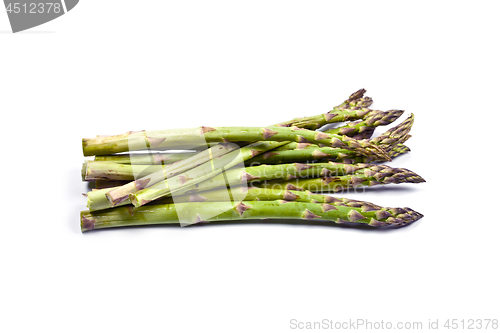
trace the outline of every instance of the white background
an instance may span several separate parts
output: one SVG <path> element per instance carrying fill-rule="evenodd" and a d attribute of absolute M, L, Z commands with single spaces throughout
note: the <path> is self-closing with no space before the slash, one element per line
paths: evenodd
<path fill-rule="evenodd" d="M 498 1 L 354 1 L 82 1 L 69 14 L 20 34 L 11 34 L 6 12 L 0 10 L 0 79 L 2 203 L 0 241 L 0 332 L 290 332 L 290 319 L 302 321 L 365 319 L 373 321 L 423 321 L 426 327 L 428 320 L 495 318 L 500 319 L 499 288 L 499 238 L 497 154 L 499 111 Z M 155 227 L 97 231 L 80 234 L 79 211 L 85 209 L 85 186 L 80 180 L 81 138 L 134 130 L 208 126 L 264 126 L 299 116 L 322 114 L 363 86 L 374 99 L 373 109 L 406 109 L 398 124 L 412 112 L 417 116 L 410 141 L 411 153 L 395 159 L 390 165 L 409 168 L 426 178 L 425 184 L 387 186 L 384 190 L 365 192 L 354 197 L 387 206 L 408 206 L 426 215 L 422 220 L 404 229 L 381 232 L 330 227 L 256 224 L 195 227 Z"/>

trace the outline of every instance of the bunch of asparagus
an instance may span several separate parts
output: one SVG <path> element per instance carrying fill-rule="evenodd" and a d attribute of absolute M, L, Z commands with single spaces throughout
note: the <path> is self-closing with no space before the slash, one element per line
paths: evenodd
<path fill-rule="evenodd" d="M 373 99 L 364 96 L 366 90 L 362 89 L 352 94 L 346 101 L 323 114 L 296 119 L 266 127 L 203 127 L 191 129 L 129 132 L 113 136 L 100 136 L 82 141 L 84 156 L 95 156 L 94 160 L 85 161 L 82 170 L 82 180 L 95 183 L 94 189 L 86 194 L 88 210 L 81 212 L 81 231 L 112 227 L 180 223 L 197 223 L 217 221 L 237 221 L 251 219 L 271 219 L 308 221 L 313 220 L 331 224 L 366 225 L 372 227 L 401 227 L 420 219 L 422 215 L 409 208 L 382 207 L 368 202 L 339 198 L 324 194 L 380 185 L 424 182 L 423 178 L 408 169 L 396 168 L 381 164 L 411 150 L 404 144 L 409 138 L 414 119 L 413 113 L 403 122 L 378 137 L 371 138 L 376 127 L 391 124 L 403 114 L 402 110 L 383 111 L 370 109 Z M 347 124 L 331 128 L 324 126 L 343 122 Z"/>

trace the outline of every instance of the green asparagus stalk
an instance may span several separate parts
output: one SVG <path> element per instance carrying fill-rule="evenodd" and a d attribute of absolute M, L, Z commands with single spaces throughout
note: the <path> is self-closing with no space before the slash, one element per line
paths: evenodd
<path fill-rule="evenodd" d="M 307 190 L 313 192 L 338 192 L 343 190 L 365 186 L 385 185 L 389 184 L 410 183 L 415 183 L 426 182 L 423 178 L 408 169 L 398 168 L 393 168 L 383 165 L 373 165 L 363 169 L 363 173 L 357 173 L 353 175 L 348 175 L 342 176 L 304 179 L 284 180 L 273 180 L 260 183 L 253 183 L 254 186 L 266 188 L 288 190 L 295 190 L 302 191 Z"/>
<path fill-rule="evenodd" d="M 132 180 L 156 172 L 165 170 L 163 165 L 134 165 L 100 161 L 88 161 L 83 164 L 83 168 L 82 172 L 85 174 L 84 179 L 85 181 L 106 180 Z"/>
<path fill-rule="evenodd" d="M 209 127 L 202 127 L 193 129 L 180 129 L 153 131 L 130 132 L 116 136 L 99 137 L 92 139 L 83 139 L 82 144 L 85 156 L 96 155 L 104 155 L 144 149 L 147 147 L 151 149 L 170 149 L 199 146 L 202 141 L 210 142 L 271 141 L 289 141 L 313 143 L 327 146 L 358 150 L 363 156 L 366 149 L 373 149 L 379 153 L 381 152 L 367 142 L 358 141 L 345 136 L 329 134 L 293 127 L 289 128 L 271 127 L 267 128 L 253 127 L 221 127 L 216 129 Z"/>
<path fill-rule="evenodd" d="M 176 196 L 185 193 L 191 193 L 210 190 L 215 188 L 257 182 L 269 180 L 286 180 L 298 178 L 319 177 L 329 177 L 353 174 L 369 167 L 369 165 L 354 165 L 335 163 L 327 163 L 305 164 L 295 163 L 293 164 L 269 165 L 263 165 L 242 169 L 232 169 L 228 170 L 224 173 L 199 183 L 190 187 L 186 187 L 176 193 Z M 130 199 L 135 206 L 140 199 L 134 194 L 130 194 Z"/>
<path fill-rule="evenodd" d="M 357 156 L 351 152 L 345 154 L 346 156 L 331 159 L 327 157 L 323 159 L 317 161 L 323 163 L 328 162 L 334 162 L 347 164 L 370 163 L 374 162 L 373 159 L 363 156 Z M 400 155 L 405 153 L 410 152 L 410 148 L 400 143 L 393 143 L 387 152 L 392 159 Z M 412 135 L 407 135 L 402 138 L 402 142 L 406 141 Z"/>
<path fill-rule="evenodd" d="M 276 148 L 272 151 L 284 151 L 298 149 L 305 149 L 320 148 L 320 146 L 314 144 L 306 143 L 302 143 L 290 142 L 287 144 Z"/>
<path fill-rule="evenodd" d="M 373 110 L 366 108 L 372 104 L 372 98 L 363 98 L 363 95 L 367 90 L 361 89 L 351 95 L 350 98 L 340 105 L 334 108 L 330 111 L 324 114 L 319 115 L 293 119 L 289 121 L 276 124 L 281 127 L 289 127 L 296 126 L 296 127 L 314 130 L 318 129 L 327 124 L 347 121 L 361 119 L 371 111 Z"/>
<path fill-rule="evenodd" d="M 382 207 L 369 203 L 342 198 L 337 198 L 329 195 L 315 194 L 309 191 L 294 191 L 278 189 L 273 189 L 254 187 L 240 186 L 238 187 L 223 187 L 197 193 L 181 195 L 171 198 L 165 199 L 164 203 L 205 202 L 223 202 L 227 200 L 229 192 L 231 198 L 242 198 L 242 201 L 270 201 L 281 200 L 302 202 L 317 203 L 345 204 L 350 207 L 363 207 L 364 211 L 375 210 L 372 208 L 381 209 Z"/>
<path fill-rule="evenodd" d="M 402 110 L 397 110 L 381 111 L 375 110 L 368 113 L 362 121 L 354 122 L 341 127 L 329 129 L 325 131 L 325 133 L 342 135 L 347 135 L 351 137 L 354 135 L 362 133 L 375 127 L 388 125 L 393 122 L 401 116 L 405 112 Z"/>
<path fill-rule="evenodd" d="M 298 164 L 268 165 L 244 168 L 246 170 L 232 169 L 192 186 L 185 187 L 172 195 L 178 196 L 187 193 L 193 193 L 205 191 L 220 187 L 244 184 L 248 182 L 258 187 L 289 190 L 301 183 L 309 190 L 316 184 L 326 184 L 328 188 L 333 188 L 335 192 L 347 188 L 365 186 L 372 186 L 383 184 L 409 182 L 419 182 L 424 181 L 421 177 L 406 169 L 400 169 L 384 166 L 364 164 L 354 165 L 335 163 Z M 136 193 L 129 196 L 130 200 L 136 207 L 141 206 L 140 201 L 144 198 Z M 289 180 L 294 178 L 308 178 L 303 180 Z M 310 179 L 308 177 L 325 177 Z"/>
<path fill-rule="evenodd" d="M 291 142 L 275 149 L 272 151 L 283 151 L 297 149 L 303 149 L 322 148 L 319 146 L 314 144 L 302 143 Z M 374 132 L 376 127 L 368 127 L 360 133 L 348 134 L 346 135 L 356 140 L 363 140 L 370 139 Z M 360 121 L 356 122 L 352 122 L 351 124 L 356 124 L 362 122 Z M 351 126 L 353 125 L 348 125 Z"/>
<path fill-rule="evenodd" d="M 343 224 L 366 225 L 374 227 L 381 227 L 385 226 L 398 227 L 407 225 L 419 219 L 423 216 L 409 208 L 385 208 L 378 210 L 363 211 L 362 207 L 350 207 L 344 204 L 325 204 L 301 202 L 275 201 L 242 201 L 234 205 L 231 209 L 227 209 L 227 203 L 211 202 L 195 202 L 174 204 L 154 205 L 133 209 L 129 207 L 119 207 L 105 211 L 93 212 L 85 211 L 81 212 L 81 232 L 98 229 L 115 227 L 166 224 L 179 224 L 178 215 L 190 217 L 192 223 L 227 221 L 238 221 L 250 219 L 267 219 L 315 221 L 326 221 L 337 224 Z"/>
<path fill-rule="evenodd" d="M 257 156 L 246 162 L 246 165 L 269 164 L 291 163 L 296 162 L 308 162 L 328 158 L 333 160 L 342 158 L 360 156 L 349 150 L 327 147 L 319 148 L 286 150 L 284 151 L 276 150 L 270 151 L 264 154 Z M 381 159 L 374 157 L 366 157 L 367 160 L 373 161 L 377 161 Z"/>
<path fill-rule="evenodd" d="M 198 153 L 194 152 L 183 152 L 183 153 L 143 154 L 131 154 L 109 155 L 101 155 L 95 157 L 95 161 L 102 161 L 118 163 L 124 164 L 145 165 L 164 165 L 169 164 L 195 156 Z"/>
<path fill-rule="evenodd" d="M 332 162 L 348 164 L 368 163 L 372 163 L 373 161 L 372 159 L 364 156 L 356 156 L 350 152 L 347 156 L 340 158 L 339 157 L 332 159 L 327 158 L 323 159 L 317 161 L 321 163 Z M 394 144 L 388 152 L 388 153 L 391 158 L 394 158 L 398 156 L 411 151 L 410 148 L 402 144 Z M 406 139 L 412 136 L 408 135 L 405 137 Z"/>

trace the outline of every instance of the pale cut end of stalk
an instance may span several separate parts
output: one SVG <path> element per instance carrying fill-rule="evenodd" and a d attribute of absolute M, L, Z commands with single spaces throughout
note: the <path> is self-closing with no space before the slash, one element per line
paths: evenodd
<path fill-rule="evenodd" d="M 85 160 L 82 166 L 81 173 L 82 181 L 86 181 L 86 176 L 87 172 L 88 164 L 89 161 Z"/>

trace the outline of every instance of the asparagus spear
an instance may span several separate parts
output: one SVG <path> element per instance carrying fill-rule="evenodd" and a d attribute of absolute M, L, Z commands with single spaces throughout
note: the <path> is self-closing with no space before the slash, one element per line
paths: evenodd
<path fill-rule="evenodd" d="M 282 190 L 252 187 L 250 188 L 244 186 L 229 189 L 221 188 L 188 195 L 177 196 L 173 198 L 164 199 L 163 203 L 173 203 L 175 198 L 175 204 L 186 202 L 224 202 L 228 197 L 227 192 L 231 191 L 231 198 L 238 197 L 245 201 L 290 201 L 314 203 L 332 204 L 336 207 L 341 206 L 358 208 L 361 213 L 372 211 L 379 211 L 377 217 L 386 216 L 385 210 L 396 214 L 403 213 L 394 209 L 382 207 L 369 202 L 355 200 L 344 198 L 339 198 L 328 195 L 315 194 L 309 191 L 300 191 Z"/>
<path fill-rule="evenodd" d="M 317 161 L 322 163 L 331 162 L 341 163 L 348 164 L 371 163 L 374 161 L 372 159 L 364 156 L 356 156 L 353 154 L 347 154 L 347 156 L 341 158 L 339 157 L 332 159 L 327 158 Z M 388 151 L 389 157 L 394 158 L 398 156 L 411 151 L 409 147 L 399 143 L 393 145 Z M 412 137 L 409 135 L 404 138 Z"/>
<path fill-rule="evenodd" d="M 197 202 L 174 204 L 155 205 L 133 209 L 129 207 L 119 207 L 105 211 L 95 212 L 81 211 L 81 232 L 98 229 L 114 227 L 163 224 L 179 224 L 178 215 L 190 217 L 192 223 L 226 221 L 237 221 L 249 219 L 267 219 L 271 218 L 291 220 L 328 221 L 336 224 L 351 223 L 358 225 L 368 225 L 374 227 L 390 226 L 395 227 L 405 226 L 419 219 L 423 216 L 409 208 L 385 208 L 378 210 L 363 211 L 362 207 L 352 207 L 342 204 L 324 204 L 300 202 L 276 201 L 242 201 L 234 205 L 231 209 L 227 209 L 227 203 L 211 202 Z"/>
<path fill-rule="evenodd" d="M 133 180 L 139 177 L 160 171 L 164 171 L 164 166 L 160 165 L 136 165 L 124 164 L 102 161 L 88 161 L 83 164 L 82 174 L 84 172 L 84 180 L 89 181 L 94 181 L 98 179 L 103 180 Z"/>
<path fill-rule="evenodd" d="M 313 192 L 338 192 L 347 189 L 363 186 L 369 186 L 405 183 L 415 183 L 426 182 L 423 178 L 408 169 L 398 168 L 393 168 L 383 165 L 373 165 L 363 170 L 363 173 L 358 173 L 351 175 L 332 177 L 286 180 L 275 180 L 252 184 L 255 186 L 266 188 L 288 190 L 297 190 L 301 191 L 306 190 Z"/>
<path fill-rule="evenodd" d="M 325 133 L 352 136 L 363 132 L 371 129 L 378 126 L 384 126 L 389 124 L 393 122 L 401 116 L 405 112 L 402 110 L 398 110 L 380 111 L 375 111 L 368 113 L 362 121 L 350 123 L 345 126 L 326 130 Z"/>
<path fill-rule="evenodd" d="M 85 156 L 96 155 L 105 155 L 148 148 L 161 149 L 172 149 L 199 146 L 202 141 L 211 142 L 270 141 L 289 141 L 315 143 L 327 146 L 359 150 L 361 154 L 366 154 L 357 148 L 376 149 L 367 142 L 360 142 L 349 137 L 307 130 L 296 127 L 287 128 L 273 127 L 266 128 L 254 127 L 222 127 L 216 128 L 202 127 L 193 129 L 176 129 L 170 130 L 130 132 L 116 136 L 99 137 L 92 139 L 83 139 L 82 144 Z"/>
<path fill-rule="evenodd" d="M 383 208 L 374 204 L 343 198 L 337 198 L 329 195 L 315 194 L 309 191 L 295 191 L 279 189 L 273 189 L 254 187 L 240 186 L 228 188 L 224 187 L 201 192 L 181 195 L 165 199 L 163 203 L 204 202 L 224 202 L 228 197 L 228 191 L 231 198 L 242 198 L 242 201 L 269 201 L 280 200 L 315 203 L 329 203 L 338 205 L 343 204 L 352 207 L 362 207 L 366 211 Z"/>
<path fill-rule="evenodd" d="M 290 142 L 282 146 L 276 148 L 272 151 L 284 151 L 298 149 L 303 149 L 320 148 L 320 146 L 314 144 L 306 143 L 302 143 Z"/>
<path fill-rule="evenodd" d="M 248 182 L 258 187 L 287 190 L 301 187 L 311 190 L 320 184 L 323 190 L 331 187 L 335 192 L 347 188 L 365 186 L 373 186 L 381 184 L 412 182 L 422 182 L 422 178 L 409 170 L 393 168 L 384 166 L 364 164 L 354 165 L 335 163 L 297 164 L 271 165 L 263 165 L 255 167 L 249 167 L 244 170 L 232 169 L 204 181 L 191 186 L 187 186 L 170 195 L 178 196 L 187 193 L 193 193 L 210 190 L 215 188 L 243 184 Z M 149 202 L 158 198 L 145 197 L 142 193 L 138 192 L 129 196 L 131 202 L 137 207 L 143 205 L 142 200 Z M 301 178 L 301 180 L 290 181 L 290 179 Z M 308 179 L 306 177 L 325 177 Z"/>
<path fill-rule="evenodd" d="M 318 148 L 303 149 L 299 149 L 280 151 L 274 150 L 253 158 L 247 161 L 245 165 L 270 164 L 290 163 L 297 162 L 309 162 L 326 158 L 334 159 L 340 159 L 348 157 L 353 157 L 360 156 L 349 150 L 326 147 L 321 148 L 317 147 Z M 366 157 L 367 160 L 376 161 L 380 159 L 374 157 Z"/>
<path fill-rule="evenodd" d="M 286 180 L 298 178 L 319 177 L 329 177 L 353 174 L 356 172 L 360 172 L 370 166 L 365 164 L 359 165 L 355 165 L 335 163 L 328 163 L 302 164 L 301 163 L 274 165 L 263 165 L 252 167 L 247 167 L 243 170 L 237 169 L 232 169 L 228 170 L 224 173 L 190 187 L 186 187 L 175 194 L 190 192 L 189 193 L 205 191 L 215 188 L 241 184 L 259 182 L 269 180 Z M 138 202 L 138 198 L 133 193 L 130 197 L 132 203 Z"/>
<path fill-rule="evenodd" d="M 162 165 L 169 164 L 195 156 L 198 153 L 194 152 L 184 152 L 182 153 L 174 153 L 152 154 L 131 154 L 109 155 L 101 155 L 95 157 L 95 161 L 104 161 L 125 164 L 143 165 L 160 164 Z"/>
<path fill-rule="evenodd" d="M 288 121 L 277 124 L 278 126 L 285 127 L 290 127 L 295 126 L 308 129 L 315 130 L 327 124 L 352 120 L 361 119 L 372 110 L 366 108 L 372 104 L 372 99 L 362 97 L 367 90 L 361 89 L 351 95 L 350 98 L 340 105 L 334 108 L 330 111 L 324 114 L 319 115 L 293 119 Z"/>

